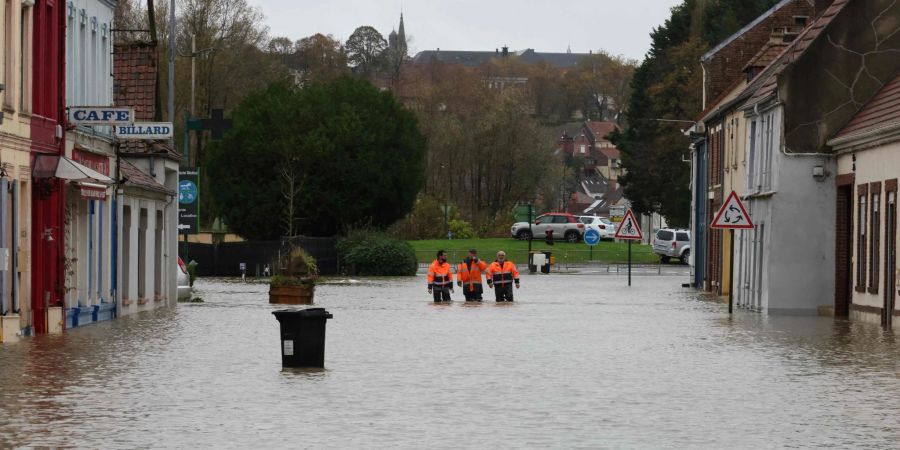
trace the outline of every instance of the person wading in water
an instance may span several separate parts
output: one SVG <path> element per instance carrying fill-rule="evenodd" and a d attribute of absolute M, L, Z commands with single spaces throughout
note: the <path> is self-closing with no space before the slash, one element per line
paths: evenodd
<path fill-rule="evenodd" d="M 487 282 L 489 287 L 493 286 L 495 290 L 495 297 L 497 302 L 513 302 L 513 291 L 512 287 L 514 283 L 517 290 L 520 286 L 519 273 L 514 263 L 506 260 L 506 253 L 502 250 L 497 253 L 497 258 L 489 267 L 487 273 Z"/>
<path fill-rule="evenodd" d="M 438 250 L 436 259 L 430 265 L 427 276 L 428 286 L 428 293 L 433 294 L 434 302 L 451 302 L 450 294 L 453 290 L 453 278 L 451 265 L 446 260 L 446 252 L 443 250 Z"/>
<path fill-rule="evenodd" d="M 482 274 L 487 270 L 487 264 L 483 261 L 479 260 L 477 256 L 477 250 L 469 249 L 469 256 L 460 263 L 457 268 L 457 286 L 462 288 L 466 301 L 482 301 L 483 288 L 482 285 Z"/>

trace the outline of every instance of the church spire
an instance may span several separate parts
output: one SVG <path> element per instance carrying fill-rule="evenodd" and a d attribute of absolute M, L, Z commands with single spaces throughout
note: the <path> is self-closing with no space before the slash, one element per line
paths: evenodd
<path fill-rule="evenodd" d="M 405 34 L 404 20 L 402 11 L 401 9 L 400 20 L 399 25 L 397 33 L 397 44 L 400 56 L 405 58 L 407 55 L 407 42 Z"/>

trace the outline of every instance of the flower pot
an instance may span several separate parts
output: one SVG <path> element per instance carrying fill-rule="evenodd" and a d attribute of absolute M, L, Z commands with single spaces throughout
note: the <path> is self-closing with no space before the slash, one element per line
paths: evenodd
<path fill-rule="evenodd" d="M 270 286 L 269 295 L 270 303 L 275 304 L 313 304 L 315 285 L 309 284 L 304 285 L 284 286 Z"/>

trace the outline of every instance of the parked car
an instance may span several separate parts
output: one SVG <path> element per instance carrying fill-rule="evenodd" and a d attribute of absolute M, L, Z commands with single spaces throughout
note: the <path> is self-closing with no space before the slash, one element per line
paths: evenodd
<path fill-rule="evenodd" d="M 602 240 L 613 240 L 615 235 L 616 225 L 604 217 L 594 216 L 578 216 L 579 221 L 585 224 L 585 231 L 589 229 L 594 229 L 598 231 Z"/>
<path fill-rule="evenodd" d="M 548 213 L 537 217 L 534 223 L 529 227 L 529 222 L 518 222 L 512 225 L 511 230 L 511 236 L 518 239 L 525 240 L 535 237 L 541 238 L 545 236 L 547 230 L 553 230 L 553 235 L 555 239 L 562 238 L 569 242 L 577 242 L 582 239 L 585 228 L 585 224 L 581 223 L 574 215 L 567 213 Z"/>
<path fill-rule="evenodd" d="M 177 294 L 178 300 L 189 300 L 192 293 L 192 288 L 190 282 L 190 278 L 185 265 L 182 259 L 178 256 L 177 283 Z"/>
<path fill-rule="evenodd" d="M 676 229 L 664 228 L 657 231 L 654 241 L 653 248 L 654 253 L 660 255 L 661 262 L 665 263 L 669 262 L 671 258 L 679 258 L 682 263 L 688 263 L 691 251 L 690 242 L 690 231 L 683 229 Z"/>

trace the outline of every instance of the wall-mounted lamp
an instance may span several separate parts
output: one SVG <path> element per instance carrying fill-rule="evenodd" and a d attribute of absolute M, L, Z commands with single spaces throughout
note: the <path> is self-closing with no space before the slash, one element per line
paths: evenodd
<path fill-rule="evenodd" d="M 52 235 L 52 228 L 45 228 L 43 232 L 43 236 L 46 241 L 50 242 L 54 241 L 54 239 Z"/>

